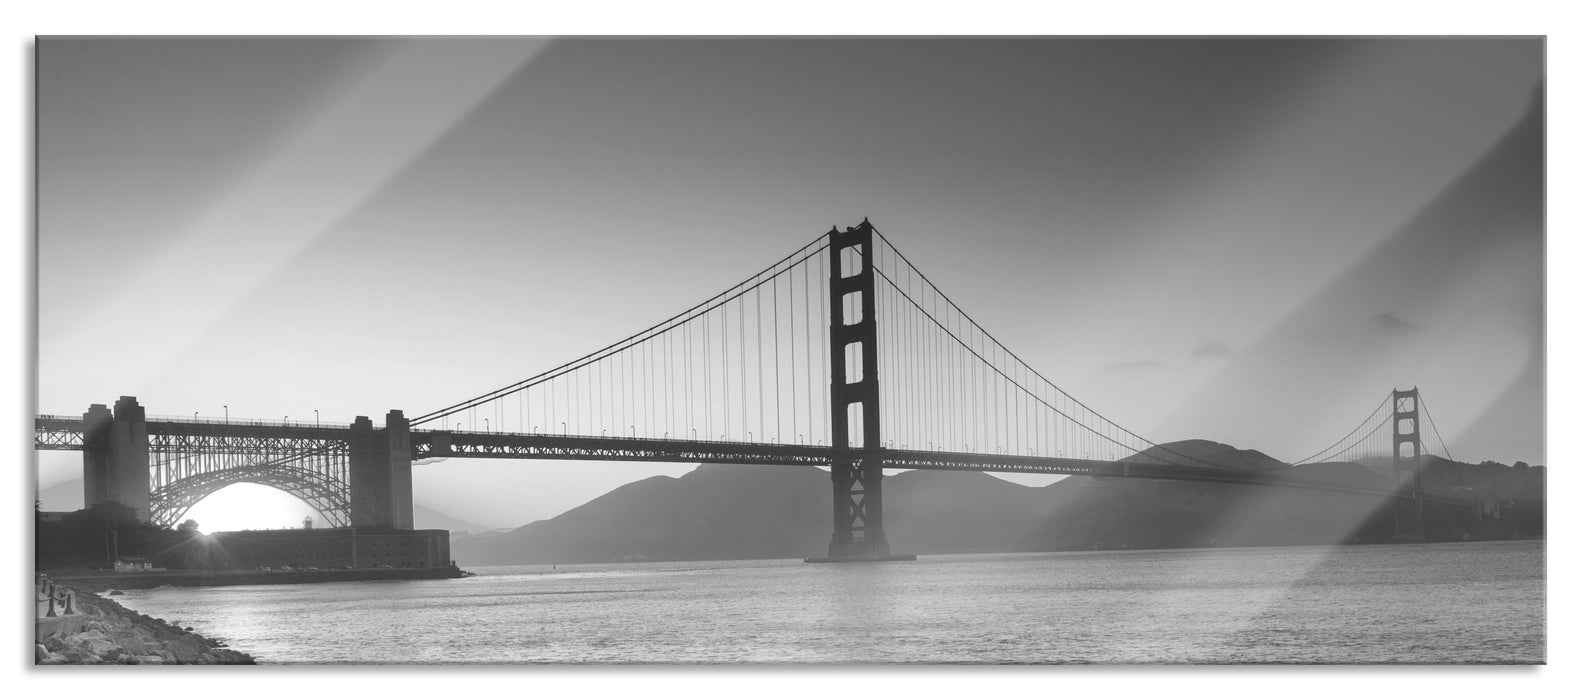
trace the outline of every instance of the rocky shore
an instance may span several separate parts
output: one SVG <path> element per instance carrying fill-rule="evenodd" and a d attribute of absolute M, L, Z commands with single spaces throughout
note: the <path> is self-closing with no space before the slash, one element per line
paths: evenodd
<path fill-rule="evenodd" d="M 251 656 L 225 647 L 223 642 L 210 639 L 155 618 L 135 612 L 99 595 L 79 591 L 76 600 L 76 614 L 37 620 L 35 637 L 35 665 L 54 665 L 124 664 L 133 665 L 202 664 L 255 664 Z"/>

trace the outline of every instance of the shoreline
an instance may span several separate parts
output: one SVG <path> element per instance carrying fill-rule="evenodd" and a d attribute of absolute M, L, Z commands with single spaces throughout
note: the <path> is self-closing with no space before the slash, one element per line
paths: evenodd
<path fill-rule="evenodd" d="M 229 648 L 225 642 L 207 637 L 163 620 L 139 613 L 99 595 L 71 588 L 75 595 L 76 614 L 35 619 L 35 666 L 76 665 L 254 665 L 258 662 L 251 655 Z"/>
<path fill-rule="evenodd" d="M 342 582 L 348 581 L 424 580 L 460 578 L 468 575 L 455 566 L 423 569 L 341 569 L 310 571 L 215 571 L 73 572 L 50 573 L 52 579 L 75 590 L 107 591 L 113 589 L 146 589 L 166 586 L 181 587 L 198 587 Z"/>
<path fill-rule="evenodd" d="M 75 593 L 76 614 L 35 618 L 35 666 L 72 665 L 256 665 L 257 661 L 252 655 L 229 648 L 224 641 L 213 639 L 131 609 L 100 593 L 164 587 L 207 587 L 360 581 L 426 580 L 460 578 L 471 575 L 453 567 L 422 569 L 350 569 L 311 571 L 173 571 L 117 572 L 82 571 L 53 573 L 50 579 Z"/>

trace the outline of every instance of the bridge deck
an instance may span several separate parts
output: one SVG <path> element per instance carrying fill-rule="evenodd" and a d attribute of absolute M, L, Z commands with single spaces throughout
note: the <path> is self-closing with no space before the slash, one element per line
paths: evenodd
<path fill-rule="evenodd" d="M 576 460 L 783 465 L 828 465 L 841 456 L 829 446 L 675 440 L 644 438 L 446 431 L 412 432 L 414 459 L 479 458 Z M 1295 488 L 1381 496 L 1399 495 L 1392 491 L 1326 481 L 1275 470 L 1258 471 L 1186 466 L 1146 462 L 1114 462 L 1053 457 L 967 453 L 879 448 L 876 452 L 885 469 L 969 471 L 1175 480 Z"/>
<path fill-rule="evenodd" d="M 513 433 L 415 430 L 410 434 L 414 460 L 471 458 L 621 461 L 644 462 L 828 466 L 840 456 L 831 446 Z M 1380 496 L 1400 496 L 1398 492 L 1306 477 L 1279 470 L 1252 471 L 1141 462 L 1112 462 L 1054 457 L 877 448 L 877 453 L 885 469 L 969 471 L 1175 480 L 1295 488 Z M 279 425 L 263 422 L 148 421 L 149 435 L 194 436 L 251 440 L 268 439 L 295 441 L 345 439 L 351 432 L 348 426 Z M 79 417 L 39 416 L 35 420 L 36 450 L 81 450 L 84 423 Z M 1422 496 L 1432 500 L 1449 500 L 1428 494 Z"/>

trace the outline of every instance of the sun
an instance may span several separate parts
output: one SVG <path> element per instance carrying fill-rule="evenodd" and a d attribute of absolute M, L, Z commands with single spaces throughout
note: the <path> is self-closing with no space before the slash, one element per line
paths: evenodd
<path fill-rule="evenodd" d="M 207 533 L 241 530 L 294 529 L 303 527 L 304 518 L 311 517 L 315 527 L 326 527 L 327 523 L 321 514 L 302 500 L 276 488 L 255 484 L 242 483 L 228 486 L 206 497 L 181 517 L 179 521 L 197 520 L 200 532 Z"/>

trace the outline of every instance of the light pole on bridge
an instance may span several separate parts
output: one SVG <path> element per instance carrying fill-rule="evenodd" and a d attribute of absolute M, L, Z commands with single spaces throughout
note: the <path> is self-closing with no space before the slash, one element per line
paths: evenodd
<path fill-rule="evenodd" d="M 228 423 L 228 405 L 223 405 L 222 408 L 224 409 L 225 421 L 227 425 Z"/>
<path fill-rule="evenodd" d="M 316 428 L 320 426 L 319 415 L 319 410 L 314 408 L 315 420 L 315 426 Z"/>

